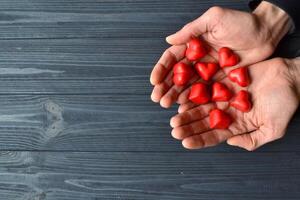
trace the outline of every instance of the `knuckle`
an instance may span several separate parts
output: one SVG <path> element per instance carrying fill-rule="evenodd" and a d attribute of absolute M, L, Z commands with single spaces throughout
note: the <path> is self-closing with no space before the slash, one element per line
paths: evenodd
<path fill-rule="evenodd" d="M 170 49 L 172 47 L 169 47 L 169 48 L 165 50 L 162 56 L 162 57 L 167 56 L 171 56 Z"/>
<path fill-rule="evenodd" d="M 285 134 L 284 130 L 283 132 L 278 132 L 274 134 L 276 134 L 275 137 L 276 140 L 279 139 L 283 138 Z"/>
<path fill-rule="evenodd" d="M 249 146 L 251 147 L 247 147 L 246 150 L 251 152 L 252 151 L 253 151 L 257 148 L 254 146 Z"/>
<path fill-rule="evenodd" d="M 268 54 L 274 53 L 273 52 L 276 47 L 276 45 L 272 42 L 270 42 L 266 45 L 265 50 Z"/>
<path fill-rule="evenodd" d="M 167 60 L 175 60 L 176 58 L 176 56 L 172 53 L 171 48 L 172 47 L 169 48 L 163 53 L 162 58 L 166 59 Z"/>
<path fill-rule="evenodd" d="M 185 25 L 184 25 L 182 29 L 185 30 L 191 29 L 190 28 L 192 24 L 192 22 L 190 22 L 188 23 Z"/>
<path fill-rule="evenodd" d="M 274 63 L 275 61 L 276 65 L 283 66 L 281 65 L 286 65 L 286 63 L 284 59 L 279 57 L 275 58 L 274 59 Z"/>
<path fill-rule="evenodd" d="M 246 149 L 249 151 L 254 151 L 257 147 L 257 140 L 255 138 L 251 137 L 249 138 L 251 139 L 250 142 L 251 140 L 250 144 Z"/>
<path fill-rule="evenodd" d="M 220 16 L 224 14 L 224 8 L 223 8 L 219 6 L 215 6 L 211 7 L 208 11 L 210 13 L 217 16 Z"/>

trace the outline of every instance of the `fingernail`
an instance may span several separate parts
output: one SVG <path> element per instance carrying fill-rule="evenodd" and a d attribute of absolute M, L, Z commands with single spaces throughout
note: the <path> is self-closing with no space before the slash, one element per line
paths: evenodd
<path fill-rule="evenodd" d="M 151 100 L 156 103 L 160 102 L 158 101 L 160 100 L 156 97 L 157 96 L 152 93 L 151 96 Z"/>
<path fill-rule="evenodd" d="M 175 125 L 174 122 L 174 118 L 173 116 L 170 120 L 170 125 L 173 129 Z"/>
<path fill-rule="evenodd" d="M 175 139 L 180 140 L 182 139 L 177 136 L 179 135 L 176 135 L 176 133 L 175 128 L 171 131 L 171 136 Z"/>
<path fill-rule="evenodd" d="M 165 108 L 169 108 L 171 106 L 164 101 L 160 101 L 160 103 L 161 107 Z"/>
<path fill-rule="evenodd" d="M 174 129 L 172 129 L 171 134 L 172 137 L 175 138 L 174 135 Z"/>
<path fill-rule="evenodd" d="M 160 99 L 160 103 L 161 107 L 166 108 L 167 108 L 171 107 L 172 103 L 171 101 L 170 103 L 170 98 L 169 98 L 165 96 Z"/>
<path fill-rule="evenodd" d="M 178 108 L 178 113 L 182 113 L 182 107 L 180 105 Z"/>
<path fill-rule="evenodd" d="M 233 146 L 237 146 L 235 144 L 230 141 L 232 140 L 228 140 L 226 141 L 228 145 Z"/>
<path fill-rule="evenodd" d="M 170 43 L 170 40 L 172 35 L 166 37 L 166 42 L 169 43 Z"/>
<path fill-rule="evenodd" d="M 182 140 L 182 146 L 187 149 L 190 149 L 187 142 L 185 141 L 187 140 Z"/>
<path fill-rule="evenodd" d="M 149 80 L 151 85 L 154 86 L 155 86 L 155 83 L 153 79 L 151 77 L 150 80 Z"/>

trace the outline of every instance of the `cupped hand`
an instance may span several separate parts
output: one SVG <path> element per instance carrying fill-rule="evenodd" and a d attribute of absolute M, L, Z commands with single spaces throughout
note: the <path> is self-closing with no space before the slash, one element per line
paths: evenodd
<path fill-rule="evenodd" d="M 179 113 L 171 119 L 170 123 L 173 128 L 172 132 L 172 136 L 177 139 L 181 140 L 184 147 L 190 149 L 202 148 L 216 145 L 226 140 L 228 144 L 241 147 L 249 150 L 253 150 L 264 144 L 283 137 L 288 124 L 290 120 L 297 108 L 299 102 L 296 82 L 294 72 L 294 65 L 292 60 L 286 60 L 279 58 L 268 60 L 249 66 L 249 72 L 253 82 L 246 89 L 251 94 L 251 98 L 253 105 L 251 111 L 247 113 L 243 113 L 229 106 L 228 103 L 213 103 L 197 106 L 191 103 L 184 104 L 179 107 Z M 209 124 L 209 111 L 216 107 L 221 108 L 231 115 L 234 120 L 227 130 L 215 129 L 210 129 Z M 241 88 L 227 79 L 227 77 L 220 81 L 224 83 L 235 93 L 241 89 Z"/>
<path fill-rule="evenodd" d="M 240 66 L 244 66 L 256 63 L 265 59 L 271 55 L 279 41 L 287 31 L 287 27 L 280 27 L 282 22 L 288 19 L 286 14 L 280 10 L 273 14 L 273 20 L 266 20 L 270 14 L 262 13 L 268 11 L 270 4 L 266 2 L 252 13 L 245 12 L 217 7 L 212 7 L 200 17 L 184 26 L 181 30 L 167 38 L 167 42 L 173 45 L 165 51 L 153 69 L 151 74 L 150 81 L 154 87 L 151 97 L 154 102 L 160 102 L 161 106 L 165 107 L 169 107 L 175 102 L 184 103 L 185 99 L 179 98 L 181 93 L 188 87 L 177 86 L 172 83 L 172 68 L 175 63 L 181 61 L 187 62 L 184 56 L 187 42 L 192 38 L 197 37 L 201 37 L 211 47 L 208 60 L 217 61 L 217 50 L 225 46 L 230 48 L 236 52 L 241 58 Z M 197 77 L 193 77 L 189 83 L 197 81 Z M 279 22 L 274 27 L 274 19 Z M 225 72 L 229 71 L 225 67 Z M 279 28 L 279 30 L 273 28 Z"/>

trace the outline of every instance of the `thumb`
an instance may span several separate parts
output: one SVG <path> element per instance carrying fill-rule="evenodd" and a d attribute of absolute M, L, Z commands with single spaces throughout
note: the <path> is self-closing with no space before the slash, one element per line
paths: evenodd
<path fill-rule="evenodd" d="M 166 36 L 166 40 L 169 44 L 174 45 L 178 45 L 186 43 L 193 38 L 197 37 L 201 35 L 206 32 L 207 32 L 207 25 L 206 20 L 204 16 L 201 16 L 195 20 L 185 25 L 182 29 L 175 33 L 167 37 Z"/>
<path fill-rule="evenodd" d="M 281 138 L 281 136 L 277 137 L 275 137 L 273 133 L 267 133 L 263 132 L 259 129 L 250 133 L 239 135 L 232 137 L 227 140 L 227 144 L 234 146 L 237 146 L 245 149 L 249 151 L 252 151 L 265 144 L 274 140 Z M 279 134 L 282 135 L 284 134 Z"/>

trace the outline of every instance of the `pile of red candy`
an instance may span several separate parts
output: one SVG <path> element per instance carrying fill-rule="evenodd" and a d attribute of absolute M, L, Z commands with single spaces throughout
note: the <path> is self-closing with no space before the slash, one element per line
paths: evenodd
<path fill-rule="evenodd" d="M 245 90 L 240 90 L 237 94 L 233 94 L 226 85 L 219 82 L 213 82 L 209 84 L 208 83 L 220 68 L 223 68 L 237 65 L 240 60 L 239 56 L 230 49 L 226 47 L 222 47 L 218 52 L 219 63 L 209 62 L 200 62 L 199 59 L 203 58 L 208 52 L 207 48 L 201 39 L 195 38 L 188 42 L 185 54 L 186 58 L 193 63 L 193 67 L 183 62 L 180 62 L 174 65 L 173 72 L 174 73 L 173 80 L 174 84 L 180 86 L 186 86 L 195 72 L 207 83 L 197 82 L 192 85 L 189 95 L 189 100 L 196 104 L 205 104 L 209 102 L 229 102 L 229 105 L 243 112 L 250 112 L 252 105 L 249 93 Z M 230 115 L 224 111 L 216 108 L 209 112 L 210 122 L 210 127 L 217 129 L 227 129 L 232 122 L 232 119 Z M 233 82 L 242 87 L 247 87 L 250 83 L 250 79 L 247 67 L 242 67 L 231 70 L 227 76 Z"/>

